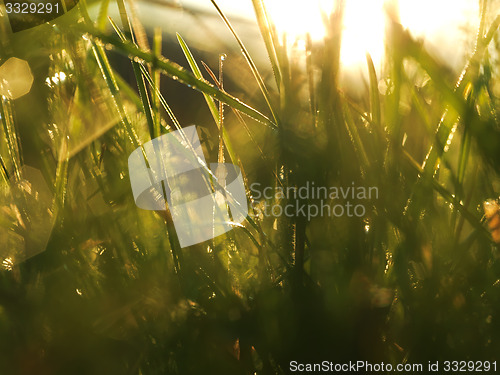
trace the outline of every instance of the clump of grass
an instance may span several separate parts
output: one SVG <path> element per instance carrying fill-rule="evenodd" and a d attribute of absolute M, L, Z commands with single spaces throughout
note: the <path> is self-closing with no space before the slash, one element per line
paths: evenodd
<path fill-rule="evenodd" d="M 118 0 L 122 22 L 111 20 L 112 30 L 106 30 L 107 1 L 103 1 L 97 23 L 90 21 L 84 1 L 78 6 L 83 19 L 68 25 L 62 20 L 41 45 L 47 65 L 36 74 L 64 72 L 67 80 L 36 88 L 44 115 L 35 117 L 18 110 L 28 103 L 3 98 L 0 104 L 2 143 L 0 147 L 2 270 L 0 274 L 0 361 L 8 374 L 48 373 L 213 374 L 287 373 L 290 360 L 309 362 L 361 360 L 391 363 L 426 363 L 430 360 L 494 360 L 500 347 L 498 303 L 499 264 L 496 245 L 483 219 L 482 202 L 499 196 L 497 100 L 494 95 L 498 65 L 488 52 L 500 21 L 500 17 L 487 22 L 487 1 L 482 1 L 482 19 L 473 54 L 455 82 L 446 80 L 446 68 L 393 19 L 388 30 L 386 68 L 379 77 L 368 55 L 369 84 L 363 99 L 352 99 L 339 88 L 342 3 L 325 20 L 327 35 L 319 48 L 307 39 L 305 56 L 298 57 L 280 40 L 262 0 L 252 1 L 270 62 L 271 84 L 257 67 L 224 12 L 212 2 L 232 33 L 257 84 L 265 106 L 255 109 L 225 91 L 213 68 L 198 61 L 180 34 L 177 38 L 191 71 L 161 56 L 159 32 L 152 51 L 137 36 L 137 23 L 130 21 L 125 1 Z M 312 181 L 318 186 L 377 186 L 379 198 L 370 200 L 364 217 L 266 217 L 258 214 L 256 197 L 248 196 L 252 209 L 245 225 L 211 241 L 181 250 L 170 215 L 140 210 L 135 206 L 128 181 L 127 158 L 140 144 L 184 125 L 160 90 L 160 73 L 194 88 L 203 95 L 220 140 L 213 149 L 220 161 L 226 158 L 241 167 L 247 187 L 256 180 L 252 163 L 265 166 L 265 183 L 276 188 L 298 188 Z M 128 83 L 108 61 L 108 48 L 128 57 L 136 80 Z M 271 199 L 267 203 L 280 206 L 311 203 L 306 199 L 293 196 Z M 244 132 L 257 160 L 246 158 L 239 143 Z M 43 221 L 49 221 L 48 239 L 33 234 Z M 42 246 L 46 251 L 23 262 L 23 253 Z M 378 81 L 390 82 L 386 93 L 380 94 Z M 40 170 L 41 174 L 26 173 L 26 166 Z M 239 127 L 230 124 L 230 107 Z M 257 140 L 272 139 L 272 148 Z M 299 58 L 305 58 L 305 71 L 300 67 Z M 416 83 L 429 76 L 425 86 Z"/>

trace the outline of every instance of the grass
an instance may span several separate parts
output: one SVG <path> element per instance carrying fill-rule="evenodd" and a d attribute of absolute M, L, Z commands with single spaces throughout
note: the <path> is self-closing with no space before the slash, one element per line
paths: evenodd
<path fill-rule="evenodd" d="M 152 50 L 148 49 L 125 2 L 118 0 L 122 18 L 105 25 L 109 1 L 103 1 L 96 24 L 89 18 L 84 1 L 78 5 L 82 19 L 63 18 L 52 28 L 45 24 L 30 34 L 11 35 L 10 48 L 1 52 L 0 63 L 13 54 L 30 61 L 37 79 L 29 97 L 12 101 L 4 97 L 1 102 L 0 234 L 3 268 L 0 272 L 0 374 L 288 374 L 290 360 L 302 362 L 363 360 L 396 364 L 451 360 L 496 360 L 500 347 L 500 267 L 497 248 L 484 217 L 482 202 L 499 196 L 499 160 L 500 133 L 497 116 L 498 32 L 500 18 L 493 17 L 492 5 L 484 0 L 475 47 L 463 71 L 456 77 L 393 19 L 389 26 L 385 68 L 378 73 L 368 55 L 366 91 L 361 98 L 350 97 L 339 85 L 342 5 L 324 19 L 328 34 L 318 47 L 308 39 L 303 57 L 279 39 L 263 0 L 252 0 L 270 64 L 259 69 L 221 9 L 215 6 L 243 53 L 242 69 L 251 72 L 258 90 L 249 99 L 261 107 L 250 106 L 225 90 L 214 69 L 198 60 L 181 35 L 176 35 L 191 72 L 161 55 L 161 33 L 156 31 Z M 198 91 L 207 104 L 206 131 L 215 142 L 203 141 L 209 158 L 229 161 L 241 167 L 252 209 L 245 225 L 211 241 L 181 249 L 169 213 L 146 211 L 136 208 L 128 180 L 127 159 L 132 151 L 152 138 L 186 125 L 168 101 L 159 73 Z M 367 201 L 364 217 L 259 216 L 263 200 L 252 196 L 251 183 L 278 188 L 300 187 L 312 182 L 317 186 L 377 186 L 379 197 Z M 110 49 L 130 60 L 135 81 L 129 82 L 108 59 Z M 267 199 L 268 205 L 309 204 L 313 201 L 294 196 Z M 62 71 L 67 78 L 48 85 L 37 83 Z M 32 39 L 25 49 L 14 43 L 31 35 Z M 378 89 L 381 80 L 389 86 L 384 94 Z"/>

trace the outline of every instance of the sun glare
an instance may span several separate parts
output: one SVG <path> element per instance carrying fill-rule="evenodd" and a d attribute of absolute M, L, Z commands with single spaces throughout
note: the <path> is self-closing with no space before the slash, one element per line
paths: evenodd
<path fill-rule="evenodd" d="M 366 52 L 370 54 L 375 63 L 380 62 L 384 54 L 384 38 L 386 19 L 384 4 L 388 1 L 397 2 L 402 25 L 411 31 L 413 35 L 430 39 L 439 44 L 444 43 L 454 45 L 459 39 L 460 26 L 476 21 L 478 12 L 476 0 L 365 0 L 345 0 L 343 35 L 341 51 L 341 61 L 344 66 L 354 66 L 366 63 Z M 308 32 L 313 40 L 319 41 L 326 35 L 321 15 L 322 11 L 329 12 L 334 8 L 335 0 L 319 0 L 308 2 L 297 0 L 269 0 L 266 4 L 279 32 L 287 34 L 287 41 L 291 43 L 297 40 L 302 40 Z"/>
<path fill-rule="evenodd" d="M 369 53 L 375 62 L 381 61 L 384 51 L 384 33 L 385 25 L 384 0 L 347 0 L 344 12 L 344 20 L 343 37 L 341 47 L 341 60 L 344 65 L 349 66 L 366 62 L 366 53 Z"/>
<path fill-rule="evenodd" d="M 300 0 L 271 0 L 265 3 L 278 31 L 282 34 L 286 33 L 287 41 L 292 42 L 298 39 L 302 39 L 308 32 L 313 40 L 321 40 L 325 35 L 325 30 L 321 15 L 321 11 L 330 12 L 334 2 L 333 0 L 318 0 L 309 2 L 305 2 Z"/>

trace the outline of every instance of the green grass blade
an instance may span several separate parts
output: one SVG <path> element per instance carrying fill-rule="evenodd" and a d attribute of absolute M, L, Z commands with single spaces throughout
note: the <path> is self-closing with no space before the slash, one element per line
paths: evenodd
<path fill-rule="evenodd" d="M 365 172 L 370 166 L 370 161 L 368 157 L 363 144 L 360 137 L 355 124 L 352 118 L 351 112 L 347 103 L 344 101 L 344 112 L 346 123 L 347 128 L 356 151 L 359 156 L 360 161 L 363 169 Z"/>
<path fill-rule="evenodd" d="M 368 67 L 370 84 L 370 103 L 371 115 L 372 121 L 377 125 L 375 126 L 380 126 L 381 122 L 381 114 L 380 99 L 378 89 L 378 80 L 376 74 L 376 72 L 373 61 L 370 55 L 366 54 L 367 63 Z"/>
<path fill-rule="evenodd" d="M 254 76 L 263 95 L 271 113 L 275 123 L 278 124 L 278 119 L 273 108 L 271 101 L 269 92 L 266 87 L 264 81 L 251 57 L 249 53 L 241 40 L 227 18 L 214 0 L 210 0 L 223 20 L 233 35 L 237 42 L 241 50 L 243 55 L 249 66 Z"/>
<path fill-rule="evenodd" d="M 306 39 L 306 70 L 308 82 L 309 95 L 310 109 L 314 120 L 314 124 L 316 125 L 317 117 L 317 108 L 316 91 L 316 87 L 314 79 L 314 74 L 312 56 L 312 40 L 310 35 L 308 32 Z"/>
<path fill-rule="evenodd" d="M 103 46 L 94 40 L 91 41 L 92 49 L 100 70 L 104 78 L 112 97 L 119 115 L 121 122 L 124 126 L 130 141 L 135 148 L 139 147 L 139 142 L 136 134 L 124 109 L 125 107 L 120 94 L 118 86 L 115 79 L 115 76 L 105 53 Z M 80 12 L 81 11 L 85 21 L 85 29 L 95 30 L 97 33 L 101 33 L 98 29 L 94 28 L 87 9 L 85 0 L 84 0 L 79 3 Z"/>
<path fill-rule="evenodd" d="M 484 38 L 481 35 L 478 40 L 476 50 L 466 65 L 457 81 L 456 87 L 453 91 L 444 82 L 439 64 L 419 45 L 413 41 L 411 42 L 410 55 L 416 59 L 427 72 L 438 88 L 447 99 L 451 105 L 458 114 L 464 113 L 465 109 L 467 105 L 460 94 L 465 88 L 466 83 L 470 81 L 473 77 L 477 75 L 479 68 L 479 63 L 484 53 L 486 48 L 491 41 L 500 24 L 500 16 L 497 16 L 491 25 L 487 34 Z M 429 151 L 424 168 L 424 175 L 434 174 L 436 169 L 438 160 L 442 154 L 447 140 L 453 128 L 449 126 L 445 126 L 445 120 L 451 115 L 450 111 L 446 111 L 441 119 L 436 136 L 436 142 Z M 451 119 L 447 123 L 452 123 L 456 122 Z"/>
<path fill-rule="evenodd" d="M 226 128 L 222 125 L 221 118 L 222 115 L 218 109 L 213 99 L 210 95 L 203 93 L 204 96 L 211 113 L 219 129 L 222 133 L 223 140 L 227 150 L 232 162 L 236 162 L 238 160 L 237 158 Z M 199 79 L 204 79 L 202 73 L 191 52 L 189 48 L 181 36 L 177 32 L 177 37 L 180 45 L 186 58 L 195 77 Z M 217 86 L 220 86 L 218 81 L 216 81 Z"/>
<path fill-rule="evenodd" d="M 106 25 L 108 14 L 108 10 L 110 2 L 110 0 L 102 0 L 101 5 L 99 9 L 99 12 L 97 20 L 97 26 L 99 29 L 104 31 L 106 27 Z"/>
<path fill-rule="evenodd" d="M 153 139 L 155 135 L 155 127 L 151 105 L 148 93 L 145 84 L 144 79 L 141 73 L 141 68 L 139 63 L 133 60 L 132 59 L 132 63 L 133 71 L 135 76 L 140 98 L 143 106 L 143 111 L 146 117 L 147 122 L 150 135 L 151 139 Z M 122 0 L 118 0 L 123 6 L 125 13 L 121 13 L 124 18 L 121 22 L 126 22 L 127 31 L 131 38 L 134 43 L 133 35 L 133 31 Z M 110 21 L 115 31 L 120 35 L 124 35 L 120 32 L 118 27 L 110 17 Z"/>
<path fill-rule="evenodd" d="M 447 202 L 453 204 L 456 208 L 462 215 L 472 226 L 489 239 L 492 239 L 487 229 L 482 225 L 480 220 L 463 205 L 458 197 L 453 194 L 443 186 L 434 178 L 432 178 L 432 183 L 433 189 L 437 191 Z M 402 149 L 402 154 L 412 167 L 419 173 L 423 173 L 423 170 L 418 162 L 415 161 L 406 151 L 407 150 Z"/>
<path fill-rule="evenodd" d="M 92 48 L 96 57 L 100 70 L 104 77 L 108 87 L 116 104 L 117 109 L 120 117 L 120 120 L 124 125 L 130 140 L 135 149 L 136 148 L 139 147 L 138 139 L 125 111 L 123 103 L 119 94 L 119 90 L 110 65 L 108 60 L 105 54 L 103 47 L 96 44 L 95 41 L 92 41 Z"/>
<path fill-rule="evenodd" d="M 156 94 L 156 90 L 152 90 L 151 95 L 153 111 L 154 115 L 154 137 L 158 137 L 161 132 L 160 100 L 157 94 Z M 154 32 L 153 45 L 153 53 L 157 58 L 161 56 L 162 52 L 162 32 L 161 28 L 155 28 Z M 153 80 L 153 85 L 157 90 L 159 92 L 161 92 L 160 86 L 161 80 L 161 72 L 155 67 L 151 67 L 151 73 Z"/>
<path fill-rule="evenodd" d="M 199 79 L 204 79 L 202 73 L 191 52 L 189 48 L 180 34 L 176 33 L 178 41 L 192 71 L 195 77 Z M 206 101 L 213 118 L 216 123 L 219 128 L 220 126 L 219 112 L 214 100 L 209 94 L 203 93 L 204 97 Z"/>
<path fill-rule="evenodd" d="M 273 32 L 271 28 L 268 15 L 265 6 L 264 2 L 261 0 L 252 0 L 257 20 L 260 30 L 262 36 L 267 50 L 268 55 L 273 71 L 276 83 L 277 89 L 280 90 L 281 74 L 276 49 L 273 36 Z"/>
<path fill-rule="evenodd" d="M 98 40 L 111 45 L 119 52 L 131 58 L 137 58 L 153 65 L 172 78 L 198 91 L 208 94 L 254 119 L 276 130 L 276 124 L 263 114 L 231 95 L 215 87 L 204 80 L 197 79 L 196 77 L 177 64 L 169 60 L 162 57 L 157 57 L 153 54 L 142 50 L 129 41 L 121 41 L 115 37 L 101 32 L 93 27 L 86 25 L 84 30 Z"/>
<path fill-rule="evenodd" d="M 12 104 L 10 100 L 4 96 L 0 96 L 0 114 L 5 140 L 6 138 L 6 146 L 9 159 L 12 165 L 13 173 L 17 181 L 21 179 L 22 153 L 14 121 Z"/>
<path fill-rule="evenodd" d="M 5 163 L 3 160 L 2 156 L 0 154 L 0 170 L 2 177 L 6 183 L 9 179 L 9 174 Z"/>
<path fill-rule="evenodd" d="M 465 129 L 462 135 L 461 146 L 460 148 L 459 159 L 457 177 L 459 185 L 462 186 L 464 179 L 469 157 L 471 145 L 471 136 L 469 130 Z"/>

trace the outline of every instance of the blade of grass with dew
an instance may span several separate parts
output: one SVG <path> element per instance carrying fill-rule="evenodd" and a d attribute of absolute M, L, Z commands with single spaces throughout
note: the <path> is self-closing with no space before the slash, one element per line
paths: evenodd
<path fill-rule="evenodd" d="M 419 175 L 419 178 L 415 186 L 414 191 L 428 182 L 436 172 L 438 166 L 438 162 L 445 150 L 446 145 L 450 140 L 452 133 L 456 128 L 458 119 L 460 115 L 466 113 L 471 116 L 476 117 L 476 115 L 460 95 L 465 89 L 467 84 L 471 80 L 478 74 L 479 68 L 479 63 L 486 49 L 500 25 L 500 16 L 496 16 L 485 37 L 479 32 L 474 53 L 467 63 L 460 76 L 454 89 L 450 89 L 444 81 L 439 65 L 427 52 L 424 48 L 413 40 L 408 34 L 404 38 L 407 42 L 408 54 L 416 60 L 429 75 L 439 90 L 454 110 L 446 109 L 437 128 L 435 141 L 428 152 L 423 165 L 423 173 Z M 412 194 L 407 205 L 407 212 L 414 212 L 417 208 L 421 199 L 413 199 L 416 197 Z"/>
<path fill-rule="evenodd" d="M 118 87 L 114 78 L 114 75 L 108 60 L 102 47 L 102 46 L 97 45 L 93 40 L 92 44 L 92 48 L 96 57 L 99 67 L 105 79 L 109 89 L 116 104 L 120 119 L 126 130 L 130 141 L 135 148 L 139 147 L 138 139 L 136 134 L 132 127 L 127 115 L 124 110 L 124 106 L 120 96 Z"/>
<path fill-rule="evenodd" d="M 262 159 L 266 162 L 268 161 L 262 150 L 259 145 L 255 140 L 248 127 L 248 126 L 239 112 L 233 108 L 231 108 L 233 112 L 245 129 L 251 140 L 256 146 L 261 154 Z M 258 231 L 261 236 L 267 237 L 263 231 L 259 221 L 254 221 L 251 217 L 247 217 L 247 219 Z M 217 86 L 217 87 L 221 86 L 219 81 L 211 69 L 202 61 L 202 64 Z M 242 164 L 240 159 L 237 160 L 244 179 L 245 187 L 246 191 L 250 191 L 247 182 L 248 182 L 245 176 L 245 172 Z M 280 183 L 282 188 L 283 187 L 276 174 L 273 167 L 271 168 L 271 172 Z"/>
<path fill-rule="evenodd" d="M 182 130 L 179 123 L 171 110 L 163 96 L 157 90 L 157 93 L 164 108 L 168 113 L 174 123 L 175 128 L 180 131 L 184 138 Z M 217 188 L 222 189 L 223 187 L 217 183 L 216 177 L 211 170 L 210 170 L 205 162 L 198 158 L 198 161 L 202 166 L 204 170 L 211 179 L 212 177 L 212 181 L 216 186 Z M 141 63 L 141 67 L 143 74 L 150 85 L 152 86 L 153 82 L 151 77 L 147 69 Z M 230 193 L 226 190 L 227 197 L 232 201 L 230 202 L 234 204 L 241 209 L 240 204 L 236 201 L 234 199 Z M 190 142 L 187 142 L 190 147 L 190 151 L 193 155 L 197 155 L 190 144 Z M 246 214 L 246 212 L 243 213 Z"/>
<path fill-rule="evenodd" d="M 218 159 L 218 163 L 224 163 L 224 148 L 223 135 L 222 137 L 224 126 L 224 104 L 219 101 L 219 144 Z M 223 64 L 225 55 L 221 54 L 219 57 L 219 84 L 217 85 L 219 89 L 223 90 Z"/>
<path fill-rule="evenodd" d="M 164 98 L 158 90 L 156 90 L 157 94 L 160 99 L 160 101 L 164 108 L 166 110 L 173 121 L 175 126 L 179 130 L 181 129 L 180 125 L 174 115 Z M 201 164 L 208 175 L 213 179 L 212 181 L 216 186 L 217 188 L 222 189 L 223 187 L 217 183 L 216 177 L 208 167 L 203 161 Z M 143 74 L 148 82 L 153 88 L 153 81 L 149 73 L 145 67 L 142 64 L 141 66 Z M 240 204 L 234 199 L 230 193 L 226 191 L 227 196 L 233 204 L 241 209 Z M 247 219 L 251 225 L 258 229 L 260 228 L 258 226 L 251 217 L 248 216 Z M 248 213 L 242 211 L 245 215 Z M 191 153 L 195 151 L 191 149 Z"/>
<path fill-rule="evenodd" d="M 122 38 L 122 40 L 127 39 L 139 48 L 145 50 L 149 50 L 149 46 L 145 32 L 135 13 L 134 3 L 128 2 L 131 15 L 129 16 L 124 0 L 116 0 L 118 6 L 122 24 L 125 31 L 126 38 Z M 154 123 L 152 110 L 149 96 L 142 76 L 140 67 L 138 62 L 134 60 L 131 60 L 134 73 L 140 97 L 143 104 L 143 110 L 146 117 L 151 138 L 154 139 Z M 117 25 L 109 18 L 112 25 L 116 32 L 119 34 Z"/>
<path fill-rule="evenodd" d="M 487 47 L 491 41 L 500 24 L 500 16 L 496 17 L 485 36 L 478 34 L 478 40 L 476 44 L 476 49 L 472 57 L 469 59 L 458 80 L 454 90 L 449 89 L 443 81 L 439 66 L 429 54 L 421 47 L 417 47 L 414 41 L 411 43 L 410 54 L 418 62 L 419 62 L 436 84 L 439 89 L 448 99 L 450 103 L 459 114 L 463 112 L 466 105 L 464 101 L 458 94 L 464 90 L 466 83 L 476 76 L 479 68 L 479 62 Z M 446 117 L 450 115 L 449 111 L 445 111 L 438 127 L 436 144 L 430 149 L 428 155 L 424 168 L 424 175 L 434 174 L 436 167 L 437 160 L 442 154 L 446 141 L 449 137 L 452 129 L 442 125 Z M 453 123 L 453 120 L 448 123 Z"/>
<path fill-rule="evenodd" d="M 172 78 L 198 91 L 208 94 L 243 113 L 259 122 L 268 126 L 273 129 L 276 129 L 276 124 L 267 117 L 253 108 L 242 102 L 238 99 L 227 93 L 218 89 L 204 80 L 200 80 L 177 64 L 169 60 L 162 57 L 157 57 L 150 53 L 142 50 L 129 41 L 121 41 L 115 37 L 102 32 L 87 24 L 82 30 L 95 38 L 114 47 L 116 51 L 132 58 L 137 58 L 153 65 Z"/>
<path fill-rule="evenodd" d="M 128 137 L 134 148 L 139 147 L 138 139 L 125 112 L 124 107 L 114 75 L 102 45 L 98 45 L 94 39 L 90 42 L 100 70 L 110 91 L 121 121 L 124 126 L 127 133 Z M 88 13 L 85 0 L 84 0 L 79 3 L 79 7 L 85 21 L 86 27 L 96 30 L 92 25 L 92 22 Z"/>
<path fill-rule="evenodd" d="M 159 89 L 154 83 L 153 79 L 146 68 L 141 62 L 133 61 L 134 70 L 139 87 L 141 87 L 141 81 L 142 83 L 142 89 L 140 89 L 145 96 L 142 98 L 147 98 L 147 101 L 142 99 L 144 111 L 151 113 L 149 118 L 148 116 L 148 122 L 152 137 L 154 136 L 154 124 L 146 89 L 144 85 L 144 77 L 148 81 L 153 95 L 157 97 L 167 112 L 177 130 L 182 132 L 180 124 L 174 114 L 170 107 L 161 95 Z M 178 240 L 170 211 L 168 209 L 165 211 L 158 211 L 158 214 L 164 218 L 167 228 L 168 238 L 170 243 L 174 265 L 177 274 L 181 277 L 181 269 L 183 261 L 183 254 L 180 244 Z M 110 21 L 117 34 L 123 42 L 127 41 L 125 36 L 110 17 Z M 169 182 L 162 182 L 162 193 L 165 198 L 166 194 L 166 189 L 165 185 Z M 129 23 L 130 33 L 132 31 Z M 122 16 L 126 18 L 126 13 Z M 204 166 L 206 170 L 208 168 Z"/>
<path fill-rule="evenodd" d="M 161 94 L 158 87 L 154 85 L 153 79 L 147 70 L 141 62 L 140 65 L 141 70 L 144 77 L 148 82 L 151 88 L 159 99 L 164 108 L 169 116 L 176 130 L 181 130 L 181 126 L 179 122 L 168 104 Z M 126 36 L 123 33 L 118 27 L 114 21 L 110 18 L 110 22 L 122 42 L 127 42 Z"/>
<path fill-rule="evenodd" d="M 139 96 L 142 102 L 143 106 L 143 111 L 146 117 L 151 140 L 154 139 L 155 128 L 151 105 L 149 97 L 141 71 L 140 65 L 137 61 L 131 60 L 132 65 L 134 74 L 139 92 Z M 134 33 L 127 14 L 126 11 L 123 0 L 116 0 L 120 5 L 120 9 L 124 9 L 123 11 L 119 11 L 122 17 L 122 24 L 126 27 L 126 31 L 129 36 L 135 45 Z M 117 33 L 120 34 L 118 27 L 114 21 L 109 17 L 110 22 Z"/>
<path fill-rule="evenodd" d="M 260 146 L 256 141 L 253 136 L 245 121 L 239 112 L 233 108 L 231 108 L 233 112 L 245 129 L 251 140 L 255 145 L 259 151 L 263 160 L 270 168 L 272 174 L 275 178 L 279 185 L 284 188 L 282 181 L 278 177 L 273 167 L 269 165 L 269 161 L 263 152 Z M 263 231 L 262 227 L 259 221 L 254 221 L 251 217 L 247 217 L 248 221 L 254 226 L 265 241 L 268 241 L 267 236 Z M 216 84 L 219 87 L 219 82 L 216 76 L 206 64 L 203 61 L 202 63 L 209 74 Z M 245 175 L 244 169 L 241 164 L 241 160 L 238 160 L 239 165 L 243 175 Z M 245 185 L 246 191 L 250 191 L 247 182 L 246 178 L 244 178 Z"/>
<path fill-rule="evenodd" d="M 253 75 L 256 80 L 271 113 L 274 121 L 279 126 L 279 122 L 272 104 L 271 101 L 269 92 L 264 82 L 264 81 L 251 57 L 246 48 L 227 18 L 222 11 L 215 1 L 216 0 L 210 0 L 223 20 L 226 25 L 233 35 L 237 42 L 247 63 L 248 63 Z"/>
<path fill-rule="evenodd" d="M 20 170 L 23 163 L 22 160 L 22 153 L 20 148 L 20 144 L 15 126 L 11 101 L 7 97 L 3 96 L 0 99 L 0 111 L 1 121 L 3 128 L 4 136 L 7 141 L 6 147 L 12 165 L 13 173 L 17 181 L 21 179 L 21 172 Z"/>
<path fill-rule="evenodd" d="M 444 187 L 434 178 L 432 178 L 432 186 L 447 202 L 452 204 L 457 207 L 457 208 L 462 215 L 471 225 L 489 238 L 491 237 L 487 229 L 481 224 L 480 220 L 463 205 L 458 198 Z M 409 165 L 413 167 L 419 174 L 423 173 L 423 169 L 419 163 L 413 159 L 413 158 L 406 150 L 402 149 L 402 154 L 409 163 Z"/>
<path fill-rule="evenodd" d="M 219 129 L 222 133 L 223 140 L 226 147 L 229 155 L 232 162 L 236 162 L 238 160 L 234 152 L 234 148 L 233 147 L 226 128 L 225 128 L 221 122 L 220 114 L 218 110 L 214 100 L 210 95 L 203 93 L 204 97 L 212 115 Z M 183 52 L 194 75 L 197 79 L 203 80 L 204 78 L 201 71 L 192 54 L 189 48 L 179 33 L 177 33 L 177 38 Z"/>
<path fill-rule="evenodd" d="M 122 110 L 121 101 L 118 89 L 112 70 L 102 47 L 97 45 L 96 41 L 92 41 L 95 53 L 104 76 L 113 95 L 117 103 L 120 115 L 124 123 L 128 133 L 134 144 L 134 148 L 140 147 L 136 136 L 126 115 Z M 168 212 L 166 212 L 167 217 L 165 218 L 167 226 L 168 236 L 171 246 L 172 255 L 176 269 L 176 273 L 180 276 L 180 266 L 179 262 L 182 257 L 181 249 L 174 231 L 173 223 Z M 122 39 L 125 40 L 125 36 L 121 32 L 111 19 L 110 20 L 115 30 Z M 147 161 L 147 157 L 144 152 L 143 148 L 141 147 L 146 161 Z M 125 12 L 122 16 L 127 19 Z M 140 69 L 144 68 L 141 64 L 139 68 Z M 143 105 L 143 110 L 147 110 Z M 138 83 L 140 86 L 140 79 Z M 163 191 L 164 187 L 162 183 Z M 175 119 L 172 114 L 173 119 Z"/>
<path fill-rule="evenodd" d="M 133 0 L 116 0 L 120 2 L 126 1 L 128 5 L 128 12 L 126 12 L 127 18 L 128 19 L 129 27 L 133 32 L 133 37 L 132 41 L 140 48 L 144 50 L 149 51 L 150 47 L 147 35 L 144 27 L 138 17 L 136 7 L 136 2 Z"/>
<path fill-rule="evenodd" d="M 352 141 L 357 152 L 360 156 L 359 158 L 362 165 L 362 169 L 365 173 L 370 167 L 370 161 L 368 157 L 361 139 L 357 130 L 356 125 L 353 120 L 351 112 L 347 103 L 343 101 L 344 107 L 344 114 L 349 134 L 351 135 Z"/>

